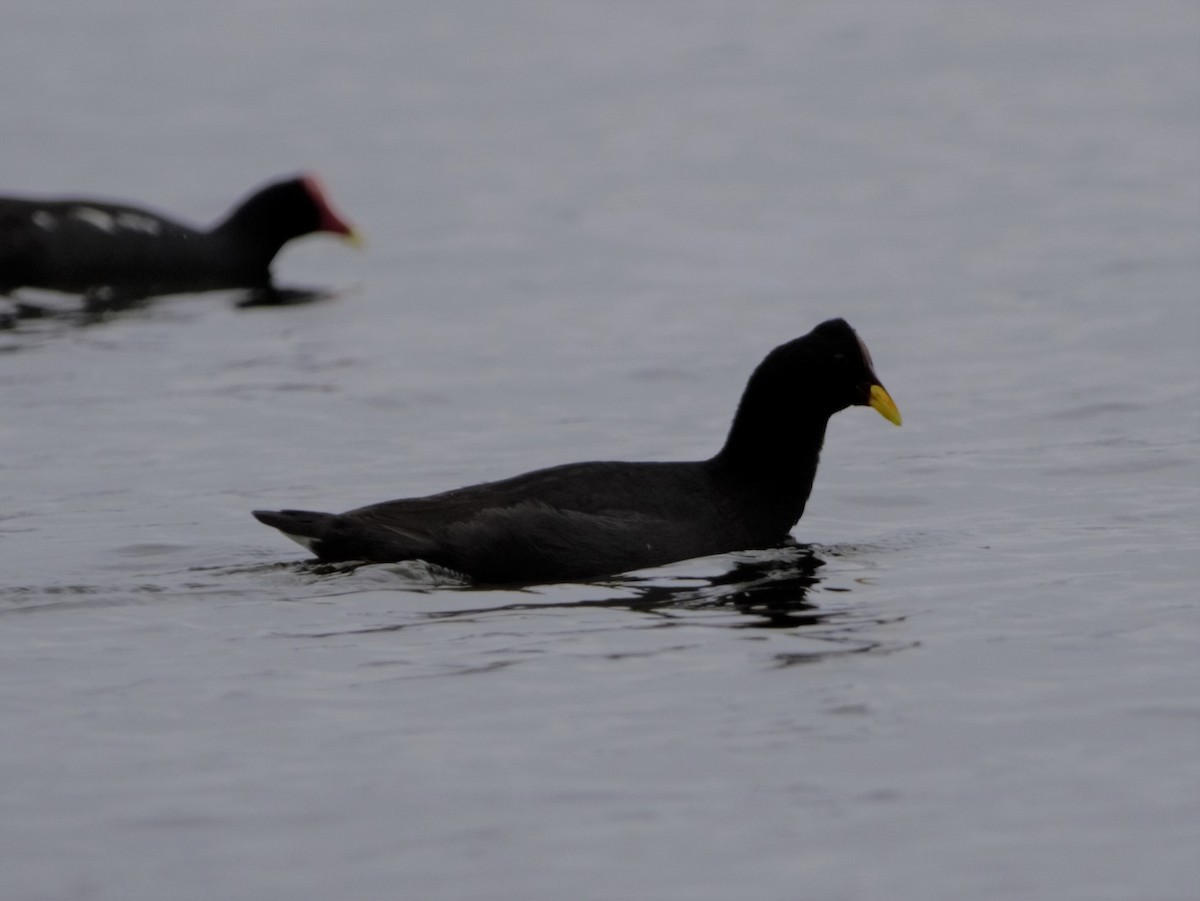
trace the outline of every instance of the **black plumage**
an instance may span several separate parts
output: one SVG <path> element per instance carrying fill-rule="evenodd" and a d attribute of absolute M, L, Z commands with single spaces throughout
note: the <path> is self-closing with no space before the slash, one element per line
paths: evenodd
<path fill-rule="evenodd" d="M 592 578 L 718 553 L 779 545 L 802 515 L 812 487 L 829 417 L 850 405 L 869 405 L 898 425 L 900 413 L 875 374 L 868 351 L 845 320 L 834 319 L 773 350 L 751 375 L 723 448 L 709 460 L 693 462 L 591 462 L 562 465 L 426 497 L 388 501 L 337 514 L 290 510 L 253 512 L 255 517 L 304 545 L 325 561 L 359 560 L 385 562 L 419 558 L 486 583 L 531 583 Z"/>
<path fill-rule="evenodd" d="M 236 205 L 225 218 L 209 229 L 196 228 L 149 210 L 114 202 L 76 198 L 51 199 L 0 197 L 0 294 L 26 287 L 83 295 L 93 300 L 134 300 L 157 295 L 243 288 L 266 292 L 273 288 L 270 267 L 275 256 L 288 241 L 315 232 L 330 232 L 356 243 L 359 235 L 332 206 L 314 175 L 305 174 L 261 187 Z"/>

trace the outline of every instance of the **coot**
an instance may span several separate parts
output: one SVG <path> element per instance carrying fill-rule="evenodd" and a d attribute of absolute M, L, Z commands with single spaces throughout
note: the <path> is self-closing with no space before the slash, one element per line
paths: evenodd
<path fill-rule="evenodd" d="M 279 530 L 326 561 L 396 561 L 416 558 L 454 570 L 482 583 L 533 583 L 594 578 L 711 554 L 780 545 L 801 516 L 813 484 L 827 423 L 833 414 L 851 405 L 870 406 L 899 426 L 899 410 L 877 378 L 867 349 L 845 320 L 833 319 L 772 351 L 750 376 L 723 448 L 709 460 L 693 462 L 591 462 L 568 464 L 420 498 L 393 500 L 337 514 L 293 510 L 253 512 L 258 520 Z"/>
<path fill-rule="evenodd" d="M 270 266 L 277 253 L 289 240 L 315 232 L 329 232 L 356 243 L 359 239 L 355 230 L 332 206 L 315 175 L 303 174 L 261 187 L 238 204 L 224 219 L 208 230 L 194 228 L 149 210 L 113 202 L 72 198 L 50 199 L 0 197 L 0 293 L 9 293 L 21 287 L 41 288 L 106 301 L 130 301 L 156 295 L 245 288 L 266 292 L 273 290 Z"/>

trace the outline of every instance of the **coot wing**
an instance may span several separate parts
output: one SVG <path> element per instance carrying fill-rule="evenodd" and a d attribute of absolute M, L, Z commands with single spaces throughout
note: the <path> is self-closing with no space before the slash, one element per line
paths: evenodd
<path fill-rule="evenodd" d="M 201 263 L 207 236 L 181 223 L 128 206 L 96 201 L 34 201 L 7 199 L 0 203 L 0 254 L 5 273 L 0 280 L 15 287 L 24 285 L 71 293 L 82 293 L 107 288 L 131 294 L 153 294 L 158 286 L 178 283 L 181 278 L 205 278 Z"/>
<path fill-rule="evenodd" d="M 589 513 L 555 508 L 533 501 L 508 507 L 485 510 L 470 519 L 453 524 L 440 538 L 441 547 L 430 557 L 432 561 L 470 575 L 475 581 L 501 583 L 531 583 L 594 578 L 643 568 L 709 553 L 698 535 L 682 524 L 633 512 Z"/>

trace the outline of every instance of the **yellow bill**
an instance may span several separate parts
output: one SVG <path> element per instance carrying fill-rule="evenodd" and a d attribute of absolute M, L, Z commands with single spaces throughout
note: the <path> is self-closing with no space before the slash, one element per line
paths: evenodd
<path fill-rule="evenodd" d="M 360 249 L 365 246 L 365 239 L 357 229 L 351 228 L 349 231 L 341 235 L 342 239 L 353 247 Z"/>
<path fill-rule="evenodd" d="M 883 417 L 897 426 L 901 425 L 901 415 L 896 404 L 882 385 L 877 384 L 870 386 L 869 405 L 880 413 Z"/>

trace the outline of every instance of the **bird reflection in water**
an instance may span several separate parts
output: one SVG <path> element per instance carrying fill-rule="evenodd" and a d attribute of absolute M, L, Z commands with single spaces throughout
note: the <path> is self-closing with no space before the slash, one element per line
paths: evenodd
<path fill-rule="evenodd" d="M 17 338 L 26 333 L 31 340 L 44 339 L 54 329 L 86 327 L 108 322 L 122 314 L 146 310 L 160 299 L 151 297 L 129 299 L 108 296 L 102 292 L 84 299 L 81 303 L 35 302 L 28 300 L 0 297 L 0 332 L 12 332 Z M 298 306 L 338 298 L 345 292 L 327 288 L 273 286 L 230 293 L 233 305 L 240 309 Z"/>
<path fill-rule="evenodd" d="M 652 584 L 634 587 L 640 593 L 639 609 L 668 609 L 674 607 L 697 609 L 727 608 L 756 619 L 739 625 L 744 628 L 783 628 L 818 625 L 827 618 L 808 598 L 808 592 L 822 580 L 817 571 L 826 564 L 810 547 L 796 545 L 772 556 L 738 561 L 727 572 L 706 578 L 703 585 L 689 587 Z"/>
<path fill-rule="evenodd" d="M 824 556 L 841 556 L 838 550 L 793 544 L 777 548 L 734 555 L 732 567 L 712 576 L 685 576 L 659 571 L 644 576 L 632 575 L 575 586 L 598 593 L 608 591 L 615 595 L 539 601 L 540 587 L 519 590 L 532 595 L 531 600 L 486 606 L 420 611 L 419 620 L 305 635 L 310 638 L 405 631 L 425 624 L 478 622 L 493 616 L 557 610 L 601 609 L 624 610 L 661 619 L 663 626 L 706 626 L 724 629 L 774 630 L 805 638 L 805 645 L 771 653 L 778 667 L 790 667 L 848 655 L 896 650 L 902 646 L 880 638 L 877 629 L 904 618 L 884 617 L 851 605 L 831 603 L 822 608 L 811 599 L 814 591 L 825 597 L 850 589 L 823 585 Z M 415 570 L 408 564 L 300 564 L 323 581 L 330 576 L 338 578 L 365 568 L 391 580 L 400 573 L 425 582 L 430 576 L 451 579 L 455 587 L 464 593 L 491 592 L 496 588 L 457 581 L 449 571 Z M 424 593 L 449 587 L 443 582 L 437 589 L 407 585 L 405 592 Z M 686 562 L 670 568 L 676 572 L 690 566 Z M 564 585 L 550 589 L 560 598 Z M 358 586 L 341 594 L 354 594 L 364 589 Z"/>
<path fill-rule="evenodd" d="M 736 560 L 732 568 L 718 575 L 687 578 L 684 584 L 664 582 L 662 576 L 627 576 L 594 584 L 633 594 L 610 598 L 503 604 L 498 606 L 426 613 L 429 618 L 466 617 L 488 613 L 561 608 L 612 608 L 671 617 L 687 611 L 724 609 L 755 618 L 751 622 L 739 623 L 738 627 L 767 628 L 788 628 L 821 624 L 829 617 L 808 600 L 808 592 L 822 580 L 817 571 L 826 564 L 810 546 L 793 545 L 756 556 Z"/>

